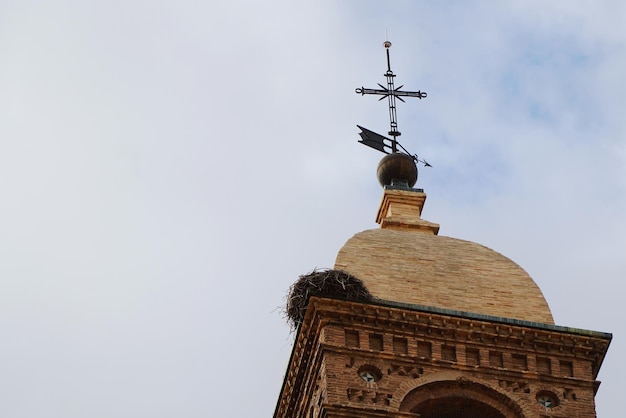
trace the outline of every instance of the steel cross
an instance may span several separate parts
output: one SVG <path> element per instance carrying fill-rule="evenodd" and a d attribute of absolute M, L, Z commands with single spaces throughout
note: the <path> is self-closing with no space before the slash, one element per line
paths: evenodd
<path fill-rule="evenodd" d="M 397 142 L 396 137 L 401 135 L 397 128 L 396 102 L 396 98 L 404 103 L 402 96 L 407 97 L 416 97 L 420 99 L 427 97 L 427 93 L 419 91 L 415 92 L 405 91 L 400 91 L 403 85 L 395 89 L 394 82 L 395 75 L 390 68 L 390 58 L 389 49 L 391 46 L 391 42 L 385 41 L 383 45 L 386 49 L 387 65 L 388 66 L 387 70 L 384 74 L 387 80 L 387 87 L 385 87 L 379 83 L 378 84 L 382 89 L 369 89 L 362 87 L 355 90 L 357 94 L 365 95 L 366 94 L 380 95 L 382 96 L 379 101 L 387 97 L 389 106 L 390 124 L 391 130 L 387 133 L 393 137 L 392 144 L 392 152 L 397 152 Z"/>

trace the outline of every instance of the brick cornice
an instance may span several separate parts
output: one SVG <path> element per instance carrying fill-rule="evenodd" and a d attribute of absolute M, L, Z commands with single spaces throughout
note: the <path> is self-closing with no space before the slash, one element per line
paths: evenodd
<path fill-rule="evenodd" d="M 440 309 L 427 311 L 416 309 L 401 308 L 379 304 L 368 304 L 331 299 L 311 298 L 309 310 L 321 319 L 343 325 L 357 324 L 362 328 L 377 330 L 381 328 L 410 336 L 423 333 L 434 339 L 445 341 L 454 341 L 523 351 L 530 349 L 537 353 L 553 354 L 558 353 L 559 357 L 585 358 L 593 361 L 595 378 L 611 340 L 611 334 L 512 320 L 508 321 L 504 318 L 498 318 L 499 322 L 487 319 L 489 317 L 472 318 L 467 314 L 463 316 L 447 313 Z"/>
<path fill-rule="evenodd" d="M 474 317 L 466 313 L 405 306 L 393 306 L 382 301 L 371 303 L 359 303 L 335 299 L 311 297 L 302 323 L 297 331 L 291 357 L 275 412 L 274 418 L 300 417 L 308 408 L 325 352 L 337 352 L 342 354 L 402 363 L 419 363 L 419 359 L 399 356 L 393 353 L 373 352 L 363 349 L 346 347 L 320 342 L 323 328 L 330 325 L 375 332 L 392 333 L 397 336 L 426 338 L 443 343 L 455 343 L 469 346 L 486 347 L 512 353 L 532 353 L 576 361 L 588 361 L 592 368 L 591 379 L 585 379 L 542 376 L 543 381 L 561 382 L 568 380 L 579 385 L 597 388 L 595 379 L 611 339 L 611 334 L 532 323 L 504 318 Z M 491 367 L 487 365 L 481 368 L 481 373 L 508 378 L 532 377 L 533 373 Z M 326 417 L 343 417 L 340 412 L 348 410 L 337 407 L 337 411 L 328 409 Z M 447 366 L 445 361 L 439 361 L 440 367 L 463 370 L 463 365 Z"/>

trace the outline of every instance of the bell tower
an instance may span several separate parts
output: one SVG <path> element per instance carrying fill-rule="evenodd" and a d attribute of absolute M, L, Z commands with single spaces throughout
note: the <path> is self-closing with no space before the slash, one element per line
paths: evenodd
<path fill-rule="evenodd" d="M 417 162 L 428 163 L 409 153 L 396 141 L 399 134 L 395 117 L 395 99 L 403 96 L 426 97 L 425 93 L 402 92 L 394 87 L 389 61 L 390 42 L 386 42 L 388 86 L 382 90 L 356 89 L 360 94 L 378 94 L 389 98 L 391 129 L 388 138 L 361 127 L 361 143 L 388 154 L 378 166 L 378 177 L 384 191 L 376 217 L 379 228 L 359 232 L 347 241 L 339 252 L 333 269 L 304 275 L 291 287 L 286 311 L 296 332 L 294 345 L 275 412 L 274 418 L 373 418 L 377 417 L 466 418 L 590 418 L 596 416 L 594 399 L 600 383 L 596 379 L 611 339 L 611 334 L 555 325 L 550 309 L 537 284 L 521 267 L 508 258 L 480 244 L 438 235 L 440 225 L 421 219 L 427 194 L 413 187 L 417 178 Z"/>

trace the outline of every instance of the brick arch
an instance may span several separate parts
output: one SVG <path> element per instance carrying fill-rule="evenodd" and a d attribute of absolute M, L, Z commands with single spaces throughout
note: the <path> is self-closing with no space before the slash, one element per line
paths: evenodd
<path fill-rule="evenodd" d="M 477 379 L 454 372 L 446 372 L 433 375 L 429 378 L 422 380 L 418 386 L 414 386 L 409 390 L 404 389 L 401 396 L 393 396 L 398 411 L 420 413 L 426 418 L 431 418 L 461 416 L 450 413 L 454 409 L 465 409 L 478 412 L 476 416 L 499 418 L 527 418 L 519 404 L 507 394 L 503 393 L 499 389 Z M 432 411 L 445 409 L 449 412 L 436 413 Z"/>

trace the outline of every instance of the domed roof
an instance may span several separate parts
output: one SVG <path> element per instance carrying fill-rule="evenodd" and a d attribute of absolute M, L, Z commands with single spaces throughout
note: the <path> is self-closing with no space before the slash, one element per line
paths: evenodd
<path fill-rule="evenodd" d="M 373 296 L 382 300 L 413 304 L 548 324 L 554 324 L 550 309 L 540 289 L 529 275 L 517 264 L 499 253 L 479 244 L 458 239 L 426 233 L 416 229 L 395 229 L 383 228 L 363 231 L 350 238 L 337 255 L 335 269 L 343 270 L 361 280 Z"/>

